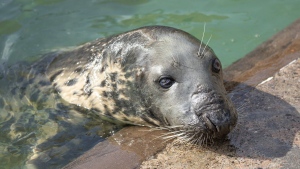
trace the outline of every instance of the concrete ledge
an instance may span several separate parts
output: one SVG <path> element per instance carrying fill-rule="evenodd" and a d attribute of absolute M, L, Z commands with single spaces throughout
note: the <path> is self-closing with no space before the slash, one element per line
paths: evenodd
<path fill-rule="evenodd" d="M 251 86 L 254 86 L 271 76 L 281 68 L 297 58 L 299 58 L 300 52 L 300 19 L 298 19 L 288 27 L 281 31 L 265 42 L 260 45 L 255 49 L 243 58 L 235 62 L 224 70 L 224 79 L 227 81 L 243 82 Z"/>

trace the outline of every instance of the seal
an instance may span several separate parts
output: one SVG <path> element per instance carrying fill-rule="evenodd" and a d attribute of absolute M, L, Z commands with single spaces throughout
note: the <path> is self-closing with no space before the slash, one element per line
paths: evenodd
<path fill-rule="evenodd" d="M 68 102 L 87 109 L 111 121 L 144 126 L 154 126 L 166 129 L 172 129 L 173 137 L 181 137 L 198 144 L 211 139 L 222 138 L 232 130 L 237 120 L 237 112 L 227 95 L 223 82 L 222 65 L 212 49 L 193 36 L 181 30 L 163 26 L 147 26 L 117 35 L 93 41 L 69 51 L 64 51 L 46 58 L 49 62 L 45 72 L 52 85 L 63 99 Z"/>

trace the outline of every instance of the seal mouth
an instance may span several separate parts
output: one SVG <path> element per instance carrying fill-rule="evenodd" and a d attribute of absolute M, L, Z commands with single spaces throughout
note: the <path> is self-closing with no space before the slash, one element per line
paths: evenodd
<path fill-rule="evenodd" d="M 192 121 L 196 123 L 191 123 L 184 125 L 180 127 L 175 127 L 176 132 L 173 133 L 175 133 L 177 137 L 181 138 L 185 141 L 194 144 L 198 145 L 205 146 L 211 145 L 215 143 L 215 141 L 221 140 L 225 140 L 224 139 L 234 126 L 235 124 L 235 119 L 230 109 L 222 108 L 217 108 L 219 109 L 207 110 L 204 112 L 199 116 L 198 116 L 194 112 L 195 116 L 193 116 L 199 120 Z"/>

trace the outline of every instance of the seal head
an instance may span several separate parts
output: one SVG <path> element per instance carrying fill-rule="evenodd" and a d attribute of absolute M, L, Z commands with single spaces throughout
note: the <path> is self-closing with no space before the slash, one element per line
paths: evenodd
<path fill-rule="evenodd" d="M 107 38 L 88 43 L 71 51 L 62 52 L 55 57 L 49 66 L 46 73 L 53 85 L 64 100 L 77 105 L 91 110 L 108 119 L 136 125 L 156 126 L 175 129 L 184 133 L 187 138 L 197 143 L 201 142 L 202 138 L 219 138 L 225 136 L 235 126 L 237 119 L 237 113 L 231 101 L 227 98 L 224 86 L 221 63 L 211 48 L 205 45 L 191 35 L 183 31 L 173 28 L 161 26 L 144 27 Z"/>

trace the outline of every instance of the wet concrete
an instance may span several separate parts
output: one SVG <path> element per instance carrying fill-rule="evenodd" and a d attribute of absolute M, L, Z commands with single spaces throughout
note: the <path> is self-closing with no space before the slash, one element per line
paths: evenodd
<path fill-rule="evenodd" d="M 300 164 L 300 85 L 300 20 L 298 20 L 258 47 L 244 58 L 236 62 L 225 70 L 226 85 L 235 104 L 239 112 L 239 120 L 235 130 L 230 133 L 227 140 L 208 147 L 200 147 L 183 144 L 175 141 L 167 144 L 159 137 L 164 133 L 157 131 L 146 131 L 150 129 L 135 127 L 125 128 L 104 142 L 98 144 L 92 149 L 67 166 L 66 168 L 161 168 L 299 168 Z"/>
<path fill-rule="evenodd" d="M 67 169 L 74 169 L 72 168 L 81 169 L 87 169 L 85 168 L 94 169 L 100 168 L 103 169 L 115 169 L 138 168 L 142 162 L 144 160 L 162 150 L 168 142 L 167 142 L 160 137 L 165 131 L 152 130 L 146 127 L 130 126 L 132 127 L 127 127 L 118 132 L 107 140 L 98 144 L 93 148 L 81 156 L 65 167 Z"/>

